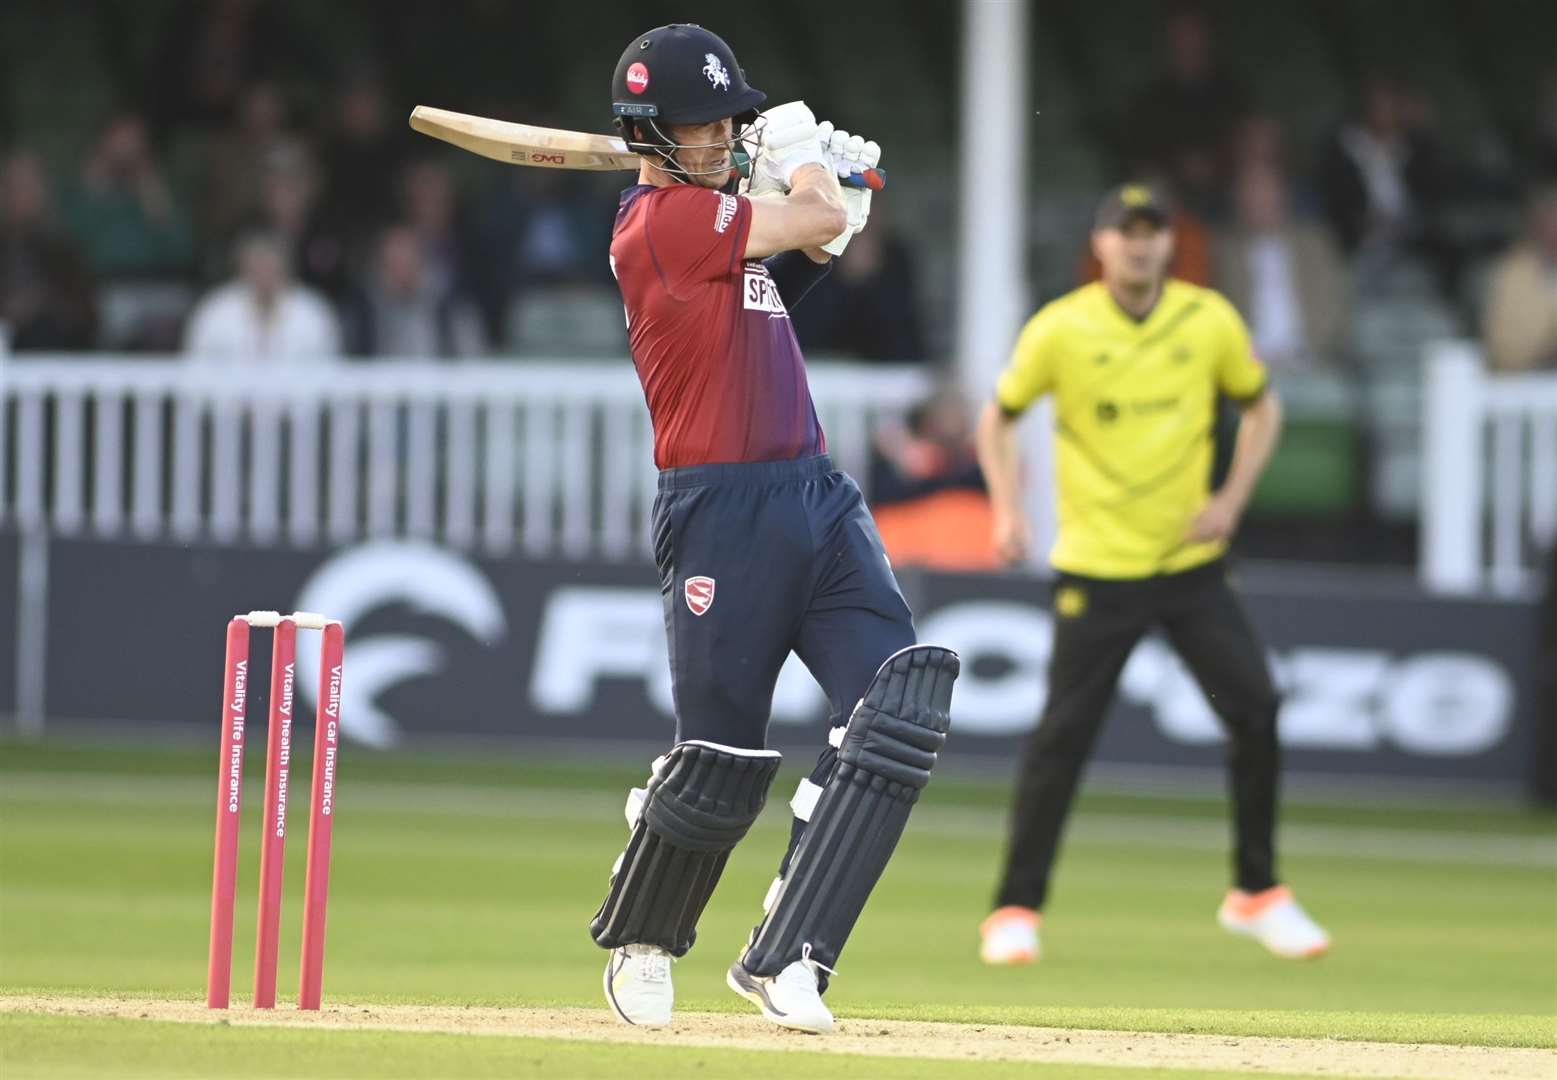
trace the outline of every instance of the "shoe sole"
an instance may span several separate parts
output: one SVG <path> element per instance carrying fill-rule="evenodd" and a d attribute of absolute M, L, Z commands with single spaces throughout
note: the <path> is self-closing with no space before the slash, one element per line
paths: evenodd
<path fill-rule="evenodd" d="M 604 970 L 602 982 L 605 996 L 609 1006 L 616 1016 L 623 1022 L 632 1026 L 640 1026 L 648 1028 L 668 1026 L 670 1020 L 654 1023 L 645 1023 L 631 1019 L 620 1006 L 615 997 L 612 979 L 612 965 L 615 959 L 615 951 L 610 954 Z"/>
<path fill-rule="evenodd" d="M 830 1025 L 824 1028 L 801 1023 L 774 1008 L 762 987 L 737 962 L 728 969 L 726 975 L 727 986 L 737 994 L 757 1006 L 765 1017 L 779 1026 L 809 1034 L 825 1034 L 832 1030 Z"/>

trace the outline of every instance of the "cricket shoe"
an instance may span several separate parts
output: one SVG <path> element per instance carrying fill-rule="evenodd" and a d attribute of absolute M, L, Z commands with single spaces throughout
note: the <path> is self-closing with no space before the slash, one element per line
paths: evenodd
<path fill-rule="evenodd" d="M 833 1016 L 821 998 L 817 971 L 823 966 L 810 959 L 810 945 L 804 945 L 801 959 L 790 964 L 775 976 L 752 976 L 738 960 L 727 972 L 726 983 L 733 991 L 757 1005 L 764 1016 L 778 1025 L 795 1030 L 815 1034 L 829 1033 L 833 1028 Z"/>
<path fill-rule="evenodd" d="M 1004 906 L 991 913 L 980 925 L 981 942 L 980 957 L 986 964 L 1002 966 L 1034 964 L 1040 957 L 1040 948 L 1038 930 L 1040 918 L 1037 912 L 1029 908 L 1017 906 Z"/>
<path fill-rule="evenodd" d="M 1229 891 L 1218 912 L 1218 923 L 1229 932 L 1252 937 L 1278 957 L 1297 959 L 1317 957 L 1325 953 L 1330 945 L 1329 935 L 1305 912 L 1285 886 L 1274 886 L 1253 894 L 1236 889 Z"/>
<path fill-rule="evenodd" d="M 674 999 L 671 971 L 672 956 L 662 947 L 646 944 L 629 944 L 611 950 L 605 970 L 603 981 L 607 1002 L 619 1018 L 629 1024 L 648 1027 L 664 1026 L 670 1022 Z"/>

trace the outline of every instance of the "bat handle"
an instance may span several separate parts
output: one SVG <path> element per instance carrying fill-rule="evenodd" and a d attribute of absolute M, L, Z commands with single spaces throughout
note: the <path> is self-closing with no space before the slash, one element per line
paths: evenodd
<path fill-rule="evenodd" d="M 852 172 L 846 176 L 840 178 L 840 183 L 846 186 L 874 191 L 881 191 L 886 185 L 886 173 L 881 170 L 872 168 L 857 172 Z"/>

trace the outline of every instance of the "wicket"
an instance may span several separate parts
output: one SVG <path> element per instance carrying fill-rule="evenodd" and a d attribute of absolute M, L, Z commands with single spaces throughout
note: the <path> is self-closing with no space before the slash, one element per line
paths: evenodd
<path fill-rule="evenodd" d="M 228 1008 L 230 997 L 235 893 L 249 681 L 249 641 L 251 628 L 274 628 L 270 685 L 264 813 L 261 843 L 253 1007 L 274 1009 L 291 757 L 297 629 L 320 629 L 322 640 L 305 883 L 298 1008 L 317 1011 L 321 1002 L 329 869 L 339 748 L 344 632 L 340 622 L 315 613 L 254 611 L 233 617 L 227 625 L 221 750 L 216 811 L 215 846 L 206 1005 L 214 1009 Z"/>

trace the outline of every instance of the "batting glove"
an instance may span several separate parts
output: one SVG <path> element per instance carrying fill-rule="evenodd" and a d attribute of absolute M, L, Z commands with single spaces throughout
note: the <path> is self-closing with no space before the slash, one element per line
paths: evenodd
<path fill-rule="evenodd" d="M 801 100 L 776 106 L 762 114 L 765 119 L 761 151 L 754 162 L 746 194 L 753 196 L 776 193 L 786 195 L 792 186 L 794 173 L 804 165 L 815 164 L 830 167 L 824 155 L 814 114 Z"/>
<path fill-rule="evenodd" d="M 880 160 L 880 148 L 877 143 L 835 128 L 829 120 L 818 124 L 818 138 L 836 174 L 841 178 L 875 167 Z M 869 217 L 872 191 L 867 188 L 843 186 L 841 191 L 849 225 L 840 235 L 822 246 L 823 250 L 834 256 L 841 256 L 853 235 L 862 231 Z"/>

